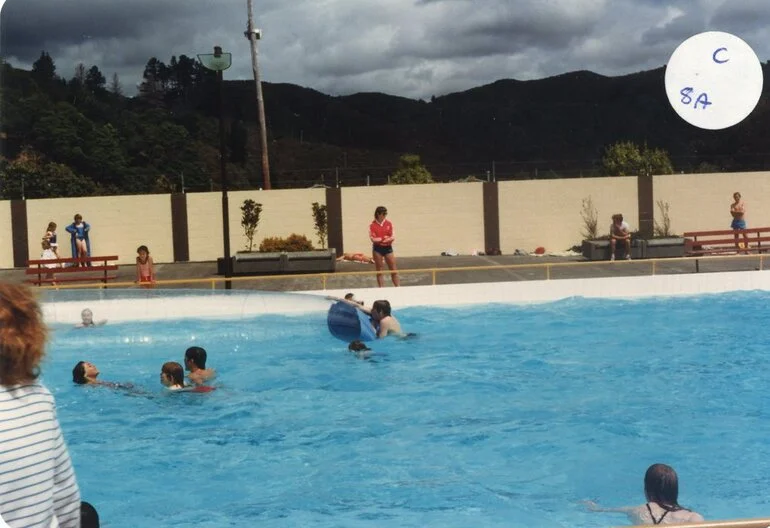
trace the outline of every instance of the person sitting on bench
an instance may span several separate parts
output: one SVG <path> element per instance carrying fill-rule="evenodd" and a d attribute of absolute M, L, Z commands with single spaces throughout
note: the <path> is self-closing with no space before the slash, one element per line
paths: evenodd
<path fill-rule="evenodd" d="M 615 261 L 616 245 L 620 240 L 624 245 L 625 247 L 625 260 L 631 260 L 631 238 L 630 227 L 623 219 L 623 215 L 619 213 L 612 216 L 613 221 L 610 227 L 610 260 Z"/>

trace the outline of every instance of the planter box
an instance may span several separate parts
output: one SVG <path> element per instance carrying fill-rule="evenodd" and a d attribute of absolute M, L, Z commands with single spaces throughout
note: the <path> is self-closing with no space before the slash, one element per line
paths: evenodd
<path fill-rule="evenodd" d="M 582 246 L 582 253 L 585 258 L 592 261 L 599 260 L 610 260 L 610 244 L 609 240 L 584 240 Z M 632 241 L 631 250 L 631 255 L 632 259 L 638 259 L 645 258 L 646 241 L 641 239 L 636 239 Z M 616 244 L 616 259 L 622 259 L 625 252 L 625 248 L 623 244 Z"/>
<path fill-rule="evenodd" d="M 237 253 L 233 258 L 233 275 L 269 274 L 282 273 L 286 266 L 287 254 L 278 252 L 270 252 L 266 253 Z"/>
<path fill-rule="evenodd" d="M 334 272 L 336 268 L 336 250 L 333 248 L 323 250 L 285 253 L 288 257 L 287 266 L 284 273 L 311 273 Z"/>
<path fill-rule="evenodd" d="M 232 259 L 232 275 L 252 275 L 306 273 L 334 272 L 336 268 L 336 252 L 334 248 L 322 250 L 299 252 L 271 252 L 267 253 L 253 252 L 238 252 Z M 220 257 L 217 261 L 217 274 L 225 275 L 224 259 Z"/>
<path fill-rule="evenodd" d="M 676 237 L 670 237 L 672 238 L 652 239 L 646 241 L 646 249 L 645 254 L 646 258 L 657 258 L 684 257 L 686 248 L 684 238 Z"/>

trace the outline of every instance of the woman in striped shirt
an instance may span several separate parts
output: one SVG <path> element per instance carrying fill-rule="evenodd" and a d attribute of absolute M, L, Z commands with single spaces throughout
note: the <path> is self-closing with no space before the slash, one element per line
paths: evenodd
<path fill-rule="evenodd" d="M 48 390 L 37 381 L 40 363 L 44 355 L 47 332 L 39 305 L 30 290 L 23 286 L 0 283 L 0 516 L 12 528 L 29 527 L 52 528 L 80 528 L 80 493 L 56 413 L 54 398 Z"/>

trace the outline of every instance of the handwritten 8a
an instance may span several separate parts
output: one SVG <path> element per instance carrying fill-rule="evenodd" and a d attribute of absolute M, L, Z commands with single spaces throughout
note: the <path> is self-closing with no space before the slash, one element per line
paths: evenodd
<path fill-rule="evenodd" d="M 705 91 L 698 94 L 696 98 L 691 97 L 691 94 L 696 91 L 694 87 L 685 87 L 680 91 L 681 101 L 684 105 L 689 105 L 692 103 L 694 108 L 697 109 L 700 104 L 703 111 L 713 104 L 708 98 L 708 95 Z M 712 59 L 715 63 L 720 65 L 729 62 L 730 59 L 722 55 L 728 52 L 726 47 L 721 47 L 713 52 Z"/>

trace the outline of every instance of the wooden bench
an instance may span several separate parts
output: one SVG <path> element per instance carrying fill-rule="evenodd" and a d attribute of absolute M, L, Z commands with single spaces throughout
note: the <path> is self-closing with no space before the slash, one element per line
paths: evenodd
<path fill-rule="evenodd" d="M 684 233 L 685 241 L 685 256 L 701 256 L 727 254 L 750 254 L 754 253 L 759 254 L 770 252 L 770 227 L 763 227 L 740 230 L 723 230 L 688 232 Z M 696 259 L 696 271 L 699 271 L 699 261 Z M 738 237 L 737 242 L 739 246 L 736 246 L 736 234 Z"/>
<path fill-rule="evenodd" d="M 117 275 L 109 273 L 119 270 L 119 266 L 114 262 L 118 260 L 118 256 L 94 256 L 81 258 L 65 258 L 41 260 L 27 260 L 26 275 L 36 275 L 36 278 L 31 278 L 25 281 L 39 286 L 45 284 L 55 284 L 65 282 L 100 282 L 106 285 L 109 281 L 117 279 Z M 58 267 L 46 267 L 56 265 Z"/>

